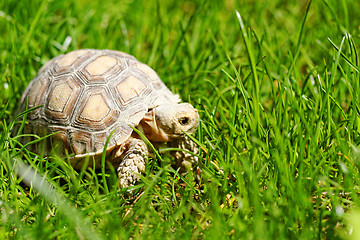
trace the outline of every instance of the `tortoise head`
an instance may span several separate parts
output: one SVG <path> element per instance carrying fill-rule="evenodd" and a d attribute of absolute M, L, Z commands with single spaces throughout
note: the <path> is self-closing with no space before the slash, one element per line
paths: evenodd
<path fill-rule="evenodd" d="M 190 134 L 194 133 L 198 126 L 199 122 L 199 117 L 198 110 L 194 108 L 191 104 L 187 103 L 167 103 L 153 108 L 148 111 L 143 119 L 140 123 L 146 137 L 150 140 L 156 142 L 164 142 L 173 140 L 181 137 L 185 135 L 184 132 Z"/>

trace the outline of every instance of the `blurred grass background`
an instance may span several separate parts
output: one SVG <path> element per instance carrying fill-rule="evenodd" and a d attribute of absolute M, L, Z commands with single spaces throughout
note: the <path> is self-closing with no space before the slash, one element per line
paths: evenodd
<path fill-rule="evenodd" d="M 0 197 L 0 239 L 176 239 L 358 239 L 359 213 L 354 211 L 359 205 L 360 123 L 359 72 L 360 2 L 348 0 L 286 1 L 238 1 L 232 0 L 196 1 L 126 0 L 122 1 L 48 0 L 0 0 L 0 129 Z M 89 171 L 75 172 L 66 162 L 55 157 L 52 161 L 23 151 L 14 137 L 10 135 L 14 125 L 14 117 L 21 93 L 43 64 L 57 55 L 81 48 L 112 49 L 127 52 L 154 68 L 168 87 L 199 109 L 202 121 L 195 137 L 206 151 L 201 152 L 201 178 L 198 182 L 192 172 L 181 178 L 171 166 L 171 158 L 164 156 L 162 161 L 150 159 L 144 176 L 131 195 L 116 188 L 116 173 L 109 171 L 104 179 L 99 172 Z M 30 164 L 38 181 L 26 186 L 28 169 L 13 167 L 23 162 Z M 235 10 L 240 13 L 244 26 L 240 25 Z M 110 190 L 106 191 L 104 180 L 109 181 Z M 47 180 L 42 185 L 41 176 Z"/>

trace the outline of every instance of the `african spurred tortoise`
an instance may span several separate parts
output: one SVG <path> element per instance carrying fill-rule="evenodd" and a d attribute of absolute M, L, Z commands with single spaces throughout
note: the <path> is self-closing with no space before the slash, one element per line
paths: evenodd
<path fill-rule="evenodd" d="M 29 109 L 37 106 L 44 105 L 28 113 L 24 133 L 28 133 L 43 136 L 54 134 L 40 143 L 30 145 L 31 150 L 48 155 L 52 150 L 63 156 L 69 156 L 71 164 L 78 169 L 82 167 L 85 162 L 91 166 L 95 163 L 96 168 L 101 168 L 101 157 L 108 137 L 109 141 L 106 150 L 106 159 L 117 169 L 121 187 L 132 186 L 139 179 L 141 172 L 145 171 L 145 162 L 148 155 L 147 147 L 143 140 L 132 130 L 136 128 L 143 132 L 147 139 L 155 143 L 160 142 L 177 142 L 176 145 L 193 150 L 194 144 L 186 138 L 185 132 L 191 134 L 195 132 L 199 122 L 199 116 L 197 111 L 190 103 L 180 103 L 180 97 L 172 93 L 160 79 L 153 69 L 137 60 L 132 56 L 122 52 L 110 50 L 102 50 L 84 49 L 75 51 L 56 57 L 48 62 L 40 69 L 38 74 L 30 83 L 24 92 L 21 101 L 21 110 Z M 23 142 L 31 142 L 33 137 L 24 137 Z M 94 156 L 90 160 L 87 156 Z"/>

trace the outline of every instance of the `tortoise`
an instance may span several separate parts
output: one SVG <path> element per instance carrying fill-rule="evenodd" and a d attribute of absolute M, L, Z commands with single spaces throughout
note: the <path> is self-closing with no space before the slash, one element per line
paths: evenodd
<path fill-rule="evenodd" d="M 26 144 L 33 140 L 33 135 L 44 136 L 50 135 L 41 142 L 29 145 L 31 151 L 48 155 L 52 152 L 64 157 L 69 157 L 71 165 L 76 169 L 82 168 L 84 164 L 90 167 L 101 168 L 101 155 L 106 152 L 106 161 L 112 164 L 117 170 L 121 188 L 134 185 L 145 168 L 145 163 L 149 153 L 147 146 L 133 128 L 139 129 L 147 139 L 155 144 L 165 142 L 172 142 L 176 145 L 195 152 L 195 145 L 187 138 L 185 133 L 190 134 L 194 133 L 199 123 L 199 117 L 198 110 L 188 103 L 181 103 L 178 95 L 172 93 L 160 79 L 154 70 L 131 55 L 119 51 L 109 50 L 81 49 L 58 56 L 47 62 L 39 71 L 37 76 L 29 83 L 22 96 L 20 106 L 21 111 L 39 106 L 27 114 L 27 120 L 24 129 L 25 137 L 21 141 Z M 185 165 L 189 163 L 189 159 L 184 159 Z M 179 158 L 187 156 L 178 153 Z"/>

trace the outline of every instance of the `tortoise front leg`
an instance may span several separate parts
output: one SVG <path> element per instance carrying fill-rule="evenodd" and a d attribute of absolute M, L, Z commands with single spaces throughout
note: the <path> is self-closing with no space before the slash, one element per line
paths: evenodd
<path fill-rule="evenodd" d="M 193 142 L 192 143 L 191 139 L 186 136 L 184 137 L 177 139 L 179 140 L 173 141 L 168 143 L 170 147 L 182 149 L 186 150 L 188 151 L 172 151 L 171 150 L 170 155 L 174 157 L 175 161 L 175 166 L 180 169 L 179 173 L 184 174 L 188 172 L 188 171 L 192 171 L 194 167 L 198 161 L 198 157 L 197 156 L 190 153 L 188 152 L 191 152 L 197 154 L 199 153 L 199 149 L 197 145 Z"/>
<path fill-rule="evenodd" d="M 125 188 L 133 185 L 139 180 L 141 175 L 145 170 L 145 165 L 147 158 L 148 154 L 148 150 L 146 144 L 142 140 L 135 138 L 131 138 L 127 140 L 124 146 L 126 150 L 121 150 L 122 159 L 117 170 L 121 189 L 122 188 Z"/>

